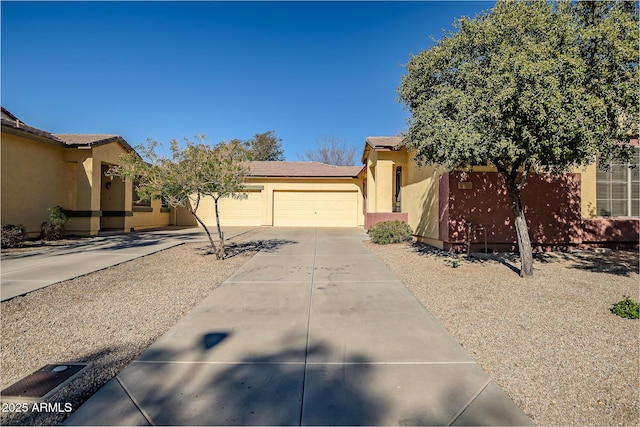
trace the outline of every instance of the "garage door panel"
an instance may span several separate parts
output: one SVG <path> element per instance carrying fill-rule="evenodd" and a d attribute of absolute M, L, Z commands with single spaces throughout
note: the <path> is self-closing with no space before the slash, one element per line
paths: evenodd
<path fill-rule="evenodd" d="M 329 227 L 357 227 L 357 201 L 358 193 L 351 191 L 338 192 L 326 191 L 274 191 L 273 217 L 274 226 L 306 226 Z"/>
<path fill-rule="evenodd" d="M 221 226 L 260 226 L 262 219 L 262 193 L 257 191 L 243 193 L 248 196 L 243 199 L 235 199 L 228 197 L 220 199 L 218 203 L 219 209 L 220 222 Z M 204 212 L 204 220 L 207 225 L 216 225 L 215 204 L 212 197 L 208 197 L 201 206 Z"/>

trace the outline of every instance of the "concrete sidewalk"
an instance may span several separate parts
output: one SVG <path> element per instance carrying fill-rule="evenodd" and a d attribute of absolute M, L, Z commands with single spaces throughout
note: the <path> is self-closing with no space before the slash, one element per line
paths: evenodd
<path fill-rule="evenodd" d="M 264 250 L 254 257 L 139 357 L 67 419 L 66 425 L 532 425 L 531 421 L 376 256 L 362 242 L 367 236 L 359 229 L 291 229 L 273 228 L 264 230 L 253 238 L 268 242 Z"/>
<path fill-rule="evenodd" d="M 117 234 L 80 239 L 75 243 L 63 246 L 54 246 L 28 252 L 12 254 L 3 253 L 0 259 L 0 295 L 2 301 L 10 299 L 59 282 L 77 277 L 140 257 L 148 255 L 183 243 L 208 240 L 203 228 L 197 228 L 167 228 L 156 230 Z M 226 227 L 224 238 L 228 239 L 251 229 L 251 227 Z"/>

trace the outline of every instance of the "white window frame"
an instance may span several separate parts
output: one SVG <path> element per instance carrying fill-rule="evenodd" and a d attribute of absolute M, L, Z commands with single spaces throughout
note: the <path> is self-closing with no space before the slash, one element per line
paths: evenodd
<path fill-rule="evenodd" d="M 634 183 L 640 189 L 640 147 L 636 146 L 633 160 L 631 164 L 611 163 L 608 171 L 598 170 L 596 177 L 596 205 L 597 215 L 603 217 L 636 217 L 640 216 L 640 211 L 633 215 L 634 211 L 633 206 L 634 203 L 640 205 L 640 195 L 633 192 Z M 614 184 L 622 184 L 626 184 L 626 197 L 623 199 L 617 198 L 613 199 L 613 188 Z M 626 213 L 613 215 L 612 201 L 626 201 Z M 612 176 L 612 168 L 621 166 L 625 168 L 625 174 L 626 178 L 623 180 L 614 180 Z M 598 185 L 608 184 L 608 197 L 603 197 L 597 193 Z M 602 205 L 603 202 L 608 204 L 608 208 L 609 215 L 602 213 L 605 209 Z M 597 177 L 603 173 L 607 175 L 607 179 L 604 180 Z M 635 168 L 631 168 L 632 164 L 635 164 Z"/>

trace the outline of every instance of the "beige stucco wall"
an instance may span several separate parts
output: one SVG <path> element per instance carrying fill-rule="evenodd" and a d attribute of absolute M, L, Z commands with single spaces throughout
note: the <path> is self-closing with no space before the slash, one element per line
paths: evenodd
<path fill-rule="evenodd" d="M 395 187 L 395 171 L 398 166 L 402 167 L 401 211 L 408 214 L 408 222 L 418 239 L 437 246 L 441 247 L 442 243 L 438 241 L 438 202 L 438 177 L 445 169 L 431 166 L 419 167 L 414 160 L 413 154 L 404 149 L 394 151 L 378 151 L 368 150 L 367 155 L 367 213 L 387 213 L 393 211 Z"/>
<path fill-rule="evenodd" d="M 444 168 L 432 166 L 420 166 L 413 160 L 408 162 L 406 170 L 406 183 L 403 189 L 402 207 L 402 211 L 408 213 L 409 224 L 417 238 L 419 240 L 441 248 L 443 243 L 438 240 L 439 220 L 439 177 L 445 170 Z"/>
<path fill-rule="evenodd" d="M 596 205 L 596 178 L 597 166 L 595 163 L 583 168 L 578 168 L 573 171 L 581 174 L 581 206 L 582 218 L 594 218 L 597 216 Z"/>
<path fill-rule="evenodd" d="M 377 153 L 376 172 L 376 199 L 375 208 L 372 212 L 392 212 L 395 204 L 394 194 L 395 192 L 395 173 L 397 167 L 403 167 L 403 175 L 406 175 L 407 155 L 406 151 L 403 149 L 400 151 L 381 151 Z"/>
<path fill-rule="evenodd" d="M 151 212 L 146 211 L 136 211 L 134 207 L 133 215 L 128 223 L 130 227 L 134 228 L 134 230 L 140 230 L 167 226 L 171 224 L 171 209 L 167 208 L 162 208 L 162 200 L 151 200 Z"/>
<path fill-rule="evenodd" d="M 378 153 L 372 150 L 367 150 L 368 155 L 367 159 L 366 168 L 366 212 L 376 212 L 377 206 L 377 194 L 378 192 L 376 176 L 377 174 L 376 165 L 378 158 Z"/>
<path fill-rule="evenodd" d="M 273 209 L 274 191 L 348 191 L 357 193 L 357 226 L 364 226 L 362 187 L 362 178 L 335 179 L 327 178 L 258 178 L 248 177 L 245 184 L 252 188 L 252 192 L 259 191 L 261 200 L 260 223 L 255 225 L 273 226 Z M 212 199 L 209 197 L 202 201 L 197 215 L 208 225 L 215 225 L 215 207 Z M 194 225 L 193 217 L 184 209 L 179 209 L 176 213 L 176 225 Z"/>
<path fill-rule="evenodd" d="M 63 147 L 52 142 L 37 141 L 3 131 L 1 137 L 1 166 L 2 170 L 1 191 L 1 224 L 23 224 L 31 237 L 36 236 L 40 233 L 40 224 L 49 218 L 48 208 L 59 205 L 65 208 L 75 203 L 74 195 L 65 190 L 69 187 L 75 187 L 76 175 L 76 164 L 65 162 Z"/>

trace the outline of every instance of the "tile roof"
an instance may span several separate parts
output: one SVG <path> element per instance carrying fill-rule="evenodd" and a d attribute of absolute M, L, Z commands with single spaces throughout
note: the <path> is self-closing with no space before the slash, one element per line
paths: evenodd
<path fill-rule="evenodd" d="M 370 146 L 375 149 L 391 149 L 398 148 L 402 141 L 402 137 L 370 137 L 372 136 L 366 138 L 366 143 Z"/>
<path fill-rule="evenodd" d="M 121 136 L 114 134 L 55 134 L 36 128 L 26 125 L 14 115 L 8 111 L 5 107 L 1 107 L 2 113 L 1 121 L 2 125 L 18 131 L 45 138 L 64 145 L 68 147 L 89 146 L 89 147 L 114 142 L 118 142 L 129 151 L 135 151 Z"/>
<path fill-rule="evenodd" d="M 249 172 L 246 176 L 255 177 L 319 177 L 342 178 L 349 178 L 356 177 L 363 168 L 360 166 L 336 166 L 315 162 L 298 162 L 276 161 L 254 161 L 249 163 Z"/>
<path fill-rule="evenodd" d="M 64 141 L 66 145 L 70 147 L 85 146 L 93 147 L 114 142 L 118 142 L 128 151 L 135 151 L 134 148 L 130 146 L 125 139 L 116 134 L 56 134 L 54 135 Z"/>
<path fill-rule="evenodd" d="M 2 126 L 21 132 L 26 133 L 40 137 L 59 143 L 64 144 L 64 141 L 52 134 L 48 132 L 25 124 L 15 116 L 3 107 L 1 107 L 2 111 L 2 115 L 1 122 Z"/>
<path fill-rule="evenodd" d="M 104 143 L 112 142 L 120 138 L 118 135 L 112 134 L 53 134 L 57 137 L 63 140 L 68 145 L 94 145 Z"/>
<path fill-rule="evenodd" d="M 5 114 L 6 115 L 8 119 L 15 121 L 19 120 L 18 119 L 17 117 L 10 112 L 4 107 L 1 107 L 2 115 L 4 119 Z"/>
<path fill-rule="evenodd" d="M 362 163 L 366 163 L 367 150 L 371 148 L 375 150 L 396 150 L 401 149 L 402 137 L 390 137 L 380 136 L 374 137 L 370 136 L 366 138 L 364 147 L 361 159 Z"/>

